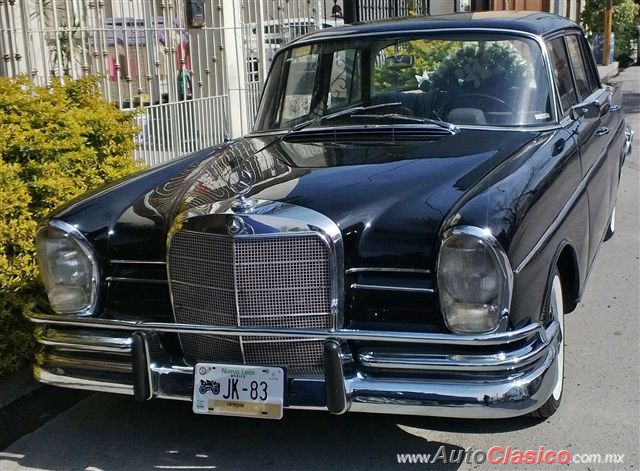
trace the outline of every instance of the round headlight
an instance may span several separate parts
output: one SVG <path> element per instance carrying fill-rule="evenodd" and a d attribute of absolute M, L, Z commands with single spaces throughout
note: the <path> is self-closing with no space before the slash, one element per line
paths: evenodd
<path fill-rule="evenodd" d="M 36 235 L 36 246 L 38 263 L 49 301 L 53 310 L 61 314 L 92 315 L 97 299 L 98 267 L 92 249 L 88 243 L 74 227 L 60 221 L 51 221 L 49 225 L 39 229 Z"/>
<path fill-rule="evenodd" d="M 459 333 L 481 333 L 493 331 L 499 326 L 501 318 L 508 312 L 511 296 L 512 272 L 506 255 L 498 243 L 489 232 L 475 227 L 462 226 L 451 229 L 446 234 L 441 247 L 438 261 L 437 276 L 440 300 L 445 322 L 452 331 Z"/>

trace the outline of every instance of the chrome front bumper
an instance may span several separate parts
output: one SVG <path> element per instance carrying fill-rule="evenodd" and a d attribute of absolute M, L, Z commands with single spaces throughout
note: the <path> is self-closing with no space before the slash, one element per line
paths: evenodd
<path fill-rule="evenodd" d="M 134 395 L 139 400 L 161 398 L 191 401 L 193 388 L 193 368 L 180 357 L 170 355 L 161 347 L 158 334 L 162 332 L 277 337 L 295 336 L 324 340 L 325 378 L 289 378 L 285 407 L 291 408 L 327 410 L 333 413 L 367 412 L 467 418 L 504 418 L 522 415 L 541 407 L 551 394 L 558 375 L 557 359 L 558 331 L 556 323 L 546 327 L 536 323 L 511 332 L 466 336 L 422 333 L 340 330 L 322 332 L 285 329 L 253 329 L 223 328 L 212 326 L 73 318 L 32 313 L 29 318 L 37 324 L 36 337 L 42 348 L 34 367 L 35 377 L 41 382 L 64 387 Z M 366 341 L 369 347 L 351 351 L 346 341 Z M 426 347 L 428 353 L 409 353 L 408 345 Z M 379 349 L 370 344 L 384 344 Z M 469 349 L 481 350 L 470 354 Z M 441 353 L 453 351 L 466 353 Z"/>

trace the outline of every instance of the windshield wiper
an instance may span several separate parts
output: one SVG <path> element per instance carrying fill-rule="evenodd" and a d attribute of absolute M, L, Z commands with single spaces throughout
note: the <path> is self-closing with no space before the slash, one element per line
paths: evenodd
<path fill-rule="evenodd" d="M 459 129 L 456 125 L 442 120 L 427 118 L 406 115 L 395 113 L 389 113 L 387 114 L 356 114 L 355 116 L 360 118 L 381 119 L 392 119 L 401 120 L 424 124 L 431 124 L 437 126 L 450 132 L 453 134 L 457 133 Z"/>
<path fill-rule="evenodd" d="M 356 106 L 344 109 L 325 115 L 316 116 L 316 117 L 300 123 L 294 126 L 274 140 L 264 146 L 254 153 L 258 153 L 284 140 L 291 135 L 303 129 L 313 125 L 319 124 L 324 121 L 346 115 L 352 114 L 361 111 L 366 111 L 374 109 L 395 106 L 401 106 L 401 102 L 394 102 L 390 103 L 385 103 L 367 106 Z"/>
<path fill-rule="evenodd" d="M 336 111 L 336 112 L 320 116 L 298 124 L 289 130 L 284 137 L 290 134 L 301 130 L 312 125 L 320 124 L 321 122 L 330 120 L 347 115 L 360 118 L 383 119 L 393 119 L 409 121 L 424 124 L 432 124 L 448 131 L 454 134 L 458 132 L 459 128 L 453 124 L 442 120 L 405 115 L 397 113 L 375 114 L 363 114 L 362 112 L 389 107 L 402 106 L 402 102 L 390 102 L 366 106 L 356 106 Z"/>
<path fill-rule="evenodd" d="M 293 127 L 287 132 L 285 136 L 297 131 L 299 131 L 309 126 L 313 125 L 336 118 L 347 115 L 351 115 L 359 112 L 372 110 L 382 108 L 398 106 L 402 106 L 402 103 L 398 102 L 390 102 L 388 103 L 384 103 L 366 106 L 359 105 L 337 111 L 326 115 L 322 115 L 303 122 Z"/>
<path fill-rule="evenodd" d="M 389 102 L 366 106 L 359 105 L 344 109 L 325 115 L 318 116 L 298 124 L 291 128 L 286 132 L 257 151 L 256 153 L 260 152 L 284 140 L 291 135 L 306 128 L 341 116 L 350 115 L 358 117 L 371 117 L 375 119 L 386 118 L 402 119 L 425 124 L 432 124 L 447 130 L 453 134 L 459 131 L 458 127 L 450 123 L 444 121 L 427 118 L 423 118 L 393 113 L 381 115 L 373 114 L 358 114 L 364 111 L 369 111 L 377 109 L 390 107 L 403 106 L 401 102 Z"/>

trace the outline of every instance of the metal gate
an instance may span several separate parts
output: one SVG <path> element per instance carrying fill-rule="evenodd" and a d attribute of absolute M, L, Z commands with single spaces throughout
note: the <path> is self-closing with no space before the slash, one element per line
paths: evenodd
<path fill-rule="evenodd" d="M 275 51 L 291 39 L 315 30 L 342 24 L 343 1 L 323 0 L 0 0 L 0 75 L 27 75 L 37 84 L 48 85 L 53 77 L 76 78 L 86 75 L 99 75 L 102 94 L 122 109 L 136 113 L 141 132 L 135 139 L 138 145 L 136 157 L 151 165 L 239 136 L 251 129 L 256 113 L 261 89 Z M 425 13 L 422 0 L 373 0 L 358 2 L 359 18 L 376 19 Z"/>

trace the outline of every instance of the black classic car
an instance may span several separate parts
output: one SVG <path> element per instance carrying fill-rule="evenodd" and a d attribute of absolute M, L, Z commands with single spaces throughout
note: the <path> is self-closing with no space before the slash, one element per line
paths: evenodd
<path fill-rule="evenodd" d="M 350 25 L 312 33 L 285 45 L 275 56 L 253 131 L 245 136 L 142 172 L 61 207 L 36 233 L 38 257 L 50 304 L 34 307 L 29 315 L 42 348 L 34 366 L 37 380 L 58 386 L 128 394 L 141 401 L 158 398 L 192 401 L 194 413 L 280 418 L 285 408 L 391 413 L 476 418 L 498 418 L 529 414 L 547 417 L 559 407 L 563 387 L 564 315 L 577 308 L 601 243 L 613 235 L 618 179 L 634 134 L 621 113 L 621 90 L 603 85 L 582 31 L 568 19 L 543 13 L 508 14 L 465 14 Z"/>

